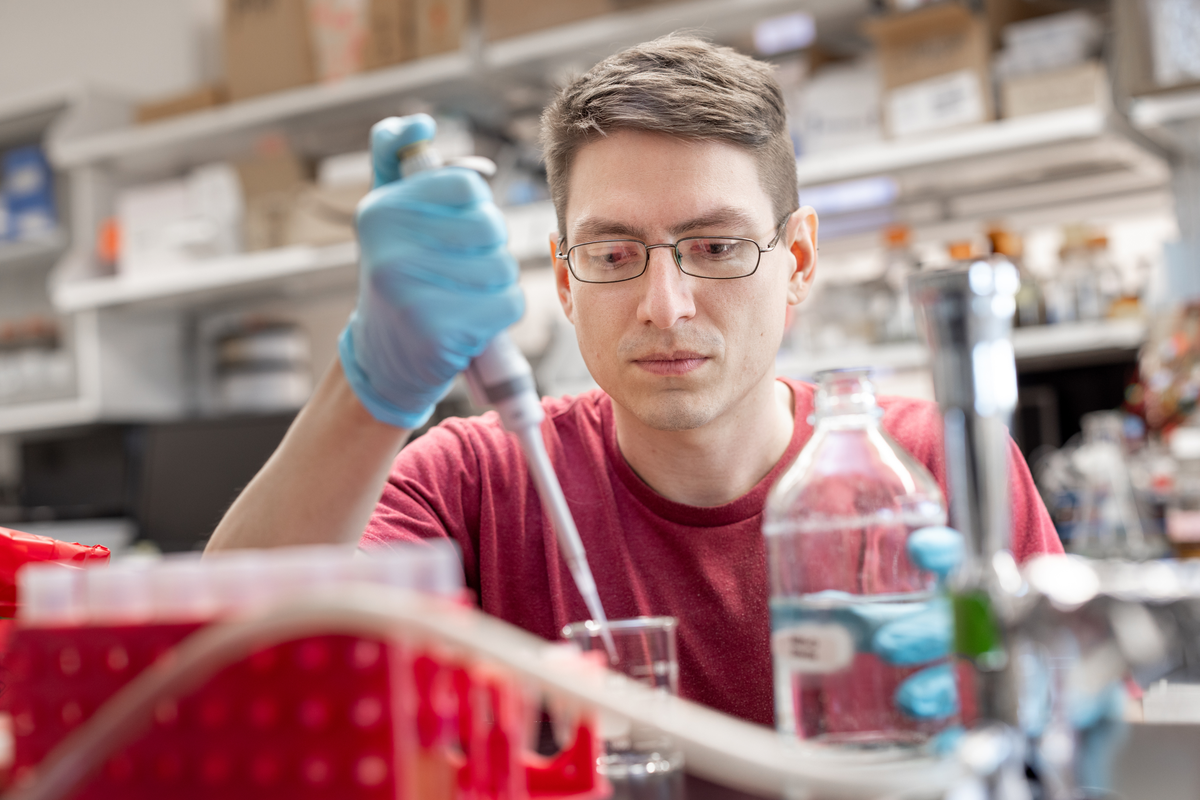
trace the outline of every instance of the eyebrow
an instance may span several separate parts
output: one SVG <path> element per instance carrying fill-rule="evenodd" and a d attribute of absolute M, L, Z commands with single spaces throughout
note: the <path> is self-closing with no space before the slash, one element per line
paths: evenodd
<path fill-rule="evenodd" d="M 737 230 L 744 232 L 753 227 L 756 223 L 751 215 L 737 208 L 727 207 L 717 209 L 669 227 L 668 232 L 674 237 L 703 229 L 711 229 L 718 233 L 731 235 Z M 645 229 L 620 221 L 588 217 L 578 222 L 574 229 L 578 242 L 583 242 L 606 238 L 621 238 L 644 239 Z"/>

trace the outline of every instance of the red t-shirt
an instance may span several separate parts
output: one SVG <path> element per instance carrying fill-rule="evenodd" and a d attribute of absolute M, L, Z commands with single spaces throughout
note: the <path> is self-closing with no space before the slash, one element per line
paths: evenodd
<path fill-rule="evenodd" d="M 769 629 L 767 566 L 761 524 L 766 494 L 810 437 L 814 386 L 786 379 L 795 396 L 795 425 L 792 440 L 780 461 L 750 492 L 724 506 L 692 507 L 663 498 L 641 480 L 623 458 L 617 445 L 611 399 L 598 389 L 573 398 L 545 399 L 546 421 L 541 425 L 550 456 L 577 524 L 608 617 L 677 616 L 681 695 L 759 724 L 772 725 L 774 716 Z M 462 547 L 467 585 L 477 593 L 482 610 L 544 637 L 557 640 L 564 625 L 589 616 L 563 559 L 516 440 L 501 428 L 496 413 L 444 421 L 401 451 L 361 543 L 365 550 L 389 543 L 450 536 Z M 934 403 L 882 396 L 883 427 L 946 487 L 941 418 Z M 1018 561 L 1042 552 L 1061 552 L 1061 545 L 1023 459 L 1013 444 L 1011 460 L 1013 548 Z"/>

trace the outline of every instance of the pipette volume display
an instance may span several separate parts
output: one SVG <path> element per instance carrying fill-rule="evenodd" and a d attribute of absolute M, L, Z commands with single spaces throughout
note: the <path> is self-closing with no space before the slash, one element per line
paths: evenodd
<path fill-rule="evenodd" d="M 465 373 L 472 398 L 480 406 L 491 405 L 495 407 L 505 428 L 516 436 L 521 445 L 545 511 L 549 515 L 564 558 L 592 619 L 597 625 L 611 662 L 618 663 L 617 651 L 581 539 L 548 455 L 540 429 L 544 414 L 528 362 L 506 332 L 501 332 L 470 365 Z M 444 163 L 438 151 L 426 140 L 399 149 L 400 174 L 406 177 L 418 172 L 441 167 Z M 486 173 L 480 166 L 483 159 L 471 158 L 460 161 L 461 166 Z"/>

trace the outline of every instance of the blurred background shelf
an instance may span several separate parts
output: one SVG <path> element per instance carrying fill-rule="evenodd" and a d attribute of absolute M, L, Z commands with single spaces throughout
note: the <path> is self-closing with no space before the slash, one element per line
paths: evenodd
<path fill-rule="evenodd" d="M 1003 217 L 1022 227 L 1026 220 L 1053 218 L 1063 223 L 1088 218 L 1105 204 L 1127 210 L 1169 205 L 1170 170 L 1167 153 L 1103 106 L 1085 106 L 997 121 L 909 139 L 885 141 L 799 158 L 797 167 L 801 186 L 801 202 L 813 205 L 822 216 L 822 234 L 826 240 L 877 230 L 883 223 L 900 222 L 915 228 L 975 224 Z"/>
<path fill-rule="evenodd" d="M 358 247 L 353 241 L 320 248 L 296 247 L 246 254 L 142 274 L 124 274 L 73 281 L 61 281 L 53 286 L 52 295 L 56 307 L 65 312 L 123 305 L 140 304 L 149 307 L 185 307 L 244 297 L 248 294 L 299 294 L 318 288 L 353 286 L 357 273 Z"/>
<path fill-rule="evenodd" d="M 1148 324 L 1140 319 L 1118 319 L 1095 322 L 1086 322 L 1018 328 L 1013 333 L 1013 347 L 1019 369 L 1044 369 L 1057 363 L 1076 365 L 1117 353 L 1134 354 L 1147 340 Z"/>
<path fill-rule="evenodd" d="M 1014 330 L 1012 340 L 1019 371 L 1050 369 L 1063 366 L 1077 366 L 1123 354 L 1127 356 L 1136 352 L 1147 340 L 1147 323 L 1139 319 L 1119 319 L 1096 322 L 1081 322 L 1027 327 Z M 809 377 L 822 370 L 862 366 L 870 367 L 886 373 L 923 369 L 928 366 L 928 353 L 923 344 L 914 341 L 870 346 L 857 345 L 815 354 L 782 353 L 777 365 L 780 374 L 796 377 Z"/>
<path fill-rule="evenodd" d="M 883 141 L 869 145 L 822 153 L 798 159 L 797 171 L 801 186 L 808 186 L 940 165 L 960 160 L 996 156 L 1037 148 L 1113 137 L 1109 112 L 1104 108 L 1084 106 L 994 122 L 908 139 Z"/>
<path fill-rule="evenodd" d="M 720 31 L 748 39 L 755 24 L 764 18 L 797 10 L 790 0 L 695 0 L 688 2 L 665 3 L 612 13 L 493 42 L 481 42 L 478 32 L 467 36 L 460 51 L 427 57 L 342 78 L 334 82 L 294 88 L 156 122 L 133 126 L 131 105 L 107 100 L 101 128 L 90 128 L 87 120 L 73 121 L 48 139 L 50 157 L 64 170 L 96 165 L 137 176 L 182 169 L 246 152 L 263 132 L 283 133 L 300 141 L 313 138 L 311 128 L 322 125 L 355 132 L 317 147 L 362 147 L 360 131 L 376 120 L 405 111 L 406 101 L 419 96 L 420 103 L 406 103 L 410 110 L 434 104 L 470 108 L 475 116 L 500 125 L 511 112 L 504 106 L 517 87 L 582 70 L 620 48 L 680 29 Z M 814 0 L 805 4 L 804 11 L 816 17 L 849 18 L 866 12 L 865 0 Z"/>
<path fill-rule="evenodd" d="M 1188 87 L 1165 90 L 1158 93 L 1136 97 L 1131 100 L 1129 113 L 1131 122 L 1140 129 L 1152 129 L 1168 123 L 1185 120 L 1200 119 L 1200 84 Z"/>
<path fill-rule="evenodd" d="M 300 297 L 324 292 L 353 289 L 357 281 L 359 252 L 357 242 L 350 241 L 321 247 L 297 246 L 243 254 L 144 273 L 127 273 L 93 278 L 55 281 L 50 289 L 55 308 L 65 313 L 89 309 L 128 305 L 150 308 L 183 309 L 257 297 L 282 296 Z M 545 258 L 549 248 L 548 233 L 556 227 L 553 205 L 547 201 L 506 210 L 505 214 L 509 229 L 509 248 L 518 262 Z M 0 249 L 0 270 L 3 266 L 4 250 Z"/>
<path fill-rule="evenodd" d="M 64 252 L 68 243 L 68 236 L 64 230 L 59 229 L 49 236 L 26 241 L 0 242 L 0 271 L 11 269 L 20 269 L 24 267 L 41 263 L 50 263 Z"/>
<path fill-rule="evenodd" d="M 333 114 L 350 115 L 347 124 L 365 116 L 372 121 L 397 112 L 396 98 L 412 91 L 433 91 L 445 84 L 468 81 L 473 73 L 471 57 L 463 53 L 452 53 L 352 76 L 335 83 L 299 87 L 155 122 L 132 126 L 132 110 L 129 105 L 105 100 L 114 110 L 109 116 L 109 125 L 99 130 L 87 130 L 86 122 L 77 122 L 47 140 L 50 155 L 63 170 L 95 165 L 136 173 L 152 173 L 191 166 L 244 153 L 253 146 L 254 139 L 266 131 L 301 132 L 317 118 Z"/>

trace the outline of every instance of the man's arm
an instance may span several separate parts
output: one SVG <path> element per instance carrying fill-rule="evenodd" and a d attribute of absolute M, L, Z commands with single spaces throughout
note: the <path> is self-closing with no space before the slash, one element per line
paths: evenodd
<path fill-rule="evenodd" d="M 377 421 L 359 401 L 345 378 L 340 362 L 334 363 L 290 428 L 278 448 L 229 509 L 209 540 L 206 552 L 243 548 L 325 543 L 356 544 L 372 514 L 395 457 L 412 432 Z"/>

